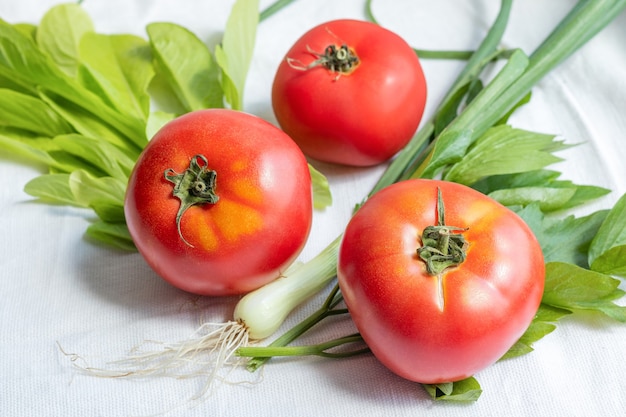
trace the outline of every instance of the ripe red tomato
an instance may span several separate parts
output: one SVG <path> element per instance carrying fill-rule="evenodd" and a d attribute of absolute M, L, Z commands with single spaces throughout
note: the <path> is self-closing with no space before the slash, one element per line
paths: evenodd
<path fill-rule="evenodd" d="M 545 266 L 540 246 L 530 229 L 516 214 L 483 194 L 460 184 L 435 180 L 407 180 L 383 189 L 366 202 L 349 222 L 341 244 L 338 262 L 338 275 L 340 287 L 351 315 L 358 329 L 376 357 L 393 372 L 409 380 L 429 384 L 457 381 L 471 376 L 500 359 L 526 330 L 536 313 L 543 294 Z M 442 191 L 442 205 L 438 205 L 438 189 Z M 438 207 L 443 207 L 445 216 L 438 215 Z M 444 226 L 437 227 L 442 217 Z M 430 262 L 432 274 L 426 268 Z"/>
<path fill-rule="evenodd" d="M 255 116 L 233 110 L 213 109 L 188 113 L 168 123 L 152 138 L 139 158 L 130 178 L 125 203 L 126 221 L 135 244 L 149 265 L 164 279 L 180 289 L 203 295 L 222 295 L 243 293 L 253 290 L 278 277 L 280 272 L 296 258 L 306 242 L 312 222 L 312 187 L 307 162 L 301 151 L 286 134 L 271 124 Z"/>
<path fill-rule="evenodd" d="M 357 166 L 375 165 L 388 159 L 405 146 L 417 129 L 423 113 L 426 99 L 426 83 L 418 57 L 410 46 L 399 36 L 373 23 L 355 20 L 335 20 L 315 27 L 306 33 L 292 46 L 279 66 L 273 83 L 272 102 L 275 115 L 282 129 L 291 136 L 308 156 L 322 161 Z"/>

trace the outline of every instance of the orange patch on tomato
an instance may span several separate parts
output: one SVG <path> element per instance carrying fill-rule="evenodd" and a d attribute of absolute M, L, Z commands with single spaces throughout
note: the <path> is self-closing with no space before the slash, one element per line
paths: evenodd
<path fill-rule="evenodd" d="M 470 227 L 474 224 L 485 221 L 485 219 L 494 217 L 494 207 L 493 202 L 486 200 L 475 200 L 470 202 L 468 206 L 463 206 L 463 210 L 462 217 L 467 224 L 462 225 L 458 224 L 452 224 L 452 222 L 447 222 L 449 226 L 466 227 Z"/>
<path fill-rule="evenodd" d="M 219 239 L 214 229 L 215 227 L 212 221 L 199 213 L 191 213 L 196 210 L 202 210 L 202 207 L 191 207 L 187 217 L 183 216 L 181 229 L 184 237 L 192 244 L 208 251 L 214 251 L 218 249 L 219 245 Z M 185 232 L 194 234 L 187 236 Z"/>
<path fill-rule="evenodd" d="M 229 186 L 232 192 L 237 199 L 243 202 L 255 205 L 260 204 L 263 200 L 263 196 L 261 191 L 257 185 L 246 179 L 238 179 L 230 182 Z"/>
<path fill-rule="evenodd" d="M 235 243 L 240 239 L 245 236 L 251 235 L 261 230 L 263 226 L 263 219 L 260 213 L 256 210 L 244 204 L 235 201 L 223 200 L 218 203 L 219 209 L 214 211 L 212 216 L 216 226 L 219 230 L 220 236 L 228 243 Z"/>
<path fill-rule="evenodd" d="M 231 165 L 231 167 L 230 167 L 233 172 L 240 172 L 246 169 L 248 164 L 247 163 L 245 160 L 235 160 Z"/>
<path fill-rule="evenodd" d="M 202 207 L 191 207 L 188 212 L 183 218 L 181 228 L 182 234 L 191 244 L 208 252 L 219 251 L 223 244 L 236 244 L 242 238 L 259 232 L 263 226 L 263 217 L 259 211 L 243 203 L 226 199 L 222 199 L 206 213 L 199 213 L 193 211 L 206 209 Z"/>

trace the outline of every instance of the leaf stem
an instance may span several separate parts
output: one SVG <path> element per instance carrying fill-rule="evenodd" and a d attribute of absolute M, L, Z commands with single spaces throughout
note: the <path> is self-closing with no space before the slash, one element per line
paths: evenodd
<path fill-rule="evenodd" d="M 259 21 L 262 21 L 268 18 L 295 1 L 296 0 L 278 0 L 260 12 L 259 17 Z"/>
<path fill-rule="evenodd" d="M 258 347 L 242 347 L 237 350 L 237 356 L 253 356 L 259 359 L 269 358 L 279 356 L 319 356 L 329 358 L 343 358 L 369 352 L 371 350 L 367 347 L 341 352 L 329 352 L 328 350 L 347 344 L 359 343 L 363 343 L 363 339 L 359 333 L 354 334 L 338 338 L 325 342 L 313 345 L 294 346 Z"/>
<path fill-rule="evenodd" d="M 348 313 L 347 309 L 334 309 L 343 299 L 338 287 L 337 283 L 329 294 L 320 308 L 316 311 L 268 345 L 267 348 L 273 348 L 284 347 L 299 337 L 318 323 L 327 317 Z M 249 361 L 247 367 L 251 371 L 255 371 L 274 355 L 256 355 L 254 349 L 261 349 L 261 347 L 247 347 L 245 351 L 238 350 L 237 354 L 241 356 L 256 356 Z"/>
<path fill-rule="evenodd" d="M 461 60 L 467 60 L 471 58 L 474 53 L 473 51 L 449 51 L 429 50 L 413 48 L 415 52 L 420 58 L 427 59 L 438 59 Z M 373 13 L 371 6 L 372 0 L 366 0 L 365 4 L 365 8 L 364 12 L 367 20 L 373 23 L 380 25 Z"/>

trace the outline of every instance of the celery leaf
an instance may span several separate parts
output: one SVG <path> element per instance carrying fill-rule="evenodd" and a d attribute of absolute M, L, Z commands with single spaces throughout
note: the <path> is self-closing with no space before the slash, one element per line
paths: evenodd
<path fill-rule="evenodd" d="M 476 402 L 482 393 L 482 390 L 477 380 L 473 377 L 470 377 L 463 380 L 451 383 L 433 384 L 423 384 L 423 386 L 432 399 L 440 401 L 463 402 Z"/>
<path fill-rule="evenodd" d="M 446 180 L 469 185 L 474 183 L 487 176 L 517 173 L 537 170 L 561 160 L 551 153 L 565 147 L 561 142 L 555 141 L 553 135 L 542 134 L 514 128 L 508 125 L 500 125 L 490 129 L 473 144 L 465 156 L 448 171 L 445 176 Z"/>
<path fill-rule="evenodd" d="M 620 281 L 605 274 L 585 269 L 575 265 L 559 262 L 551 262 L 546 264 L 546 277 L 544 293 L 542 303 L 571 311 L 582 310 L 590 310 L 600 312 L 620 322 L 626 322 L 626 306 L 616 305 L 614 301 L 624 296 L 624 291 L 618 288 Z"/>
<path fill-rule="evenodd" d="M 589 251 L 589 261 L 592 270 L 618 276 L 626 277 L 626 194 L 624 194 L 610 211 L 591 244 Z"/>
<path fill-rule="evenodd" d="M 522 208 L 517 208 L 517 213 L 530 227 L 541 245 L 545 262 L 566 262 L 585 268 L 589 267 L 587 259 L 587 251 L 599 228 L 607 215 L 607 211 L 599 211 L 583 217 L 576 217 L 572 215 L 562 218 L 546 217 L 541 211 L 538 203 L 534 203 Z"/>
<path fill-rule="evenodd" d="M 571 314 L 570 311 L 547 305 L 541 304 L 536 314 L 528 328 L 518 341 L 514 344 L 500 360 L 508 359 L 524 355 L 533 351 L 533 344 L 556 329 L 556 322 L 564 316 Z"/>

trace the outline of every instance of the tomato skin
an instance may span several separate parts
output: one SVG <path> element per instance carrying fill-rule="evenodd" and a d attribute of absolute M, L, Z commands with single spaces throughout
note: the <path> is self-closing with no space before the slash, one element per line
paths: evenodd
<path fill-rule="evenodd" d="M 278 277 L 279 273 L 297 257 L 307 240 L 312 220 L 312 192 L 310 175 L 305 157 L 289 137 L 273 125 L 255 116 L 231 110 L 211 109 L 188 113 L 166 124 L 150 141 L 139 158 L 130 178 L 125 201 L 125 216 L 130 233 L 139 251 L 156 273 L 178 288 L 201 295 L 225 295 L 249 292 Z M 199 154 L 206 156 L 208 168 L 217 172 L 216 191 L 219 198 L 216 204 L 193 205 L 181 217 L 179 235 L 176 218 L 181 202 L 173 193 L 174 186 L 163 174 L 170 169 L 179 173 L 189 167 L 191 158 Z"/>
<path fill-rule="evenodd" d="M 356 166 L 375 165 L 387 160 L 406 145 L 417 129 L 423 113 L 426 99 L 426 83 L 419 59 L 410 46 L 399 36 L 375 24 L 363 21 L 342 19 L 322 24 L 313 28 L 296 41 L 277 69 L 272 88 L 272 103 L 275 115 L 280 125 L 298 144 L 306 155 L 321 161 Z M 330 45 L 339 46 L 343 44 L 354 50 L 360 62 L 351 73 L 339 75 L 322 66 L 317 66 L 307 70 L 294 68 L 293 62 L 306 66 L 317 59 L 311 52 L 321 53 Z"/>
<path fill-rule="evenodd" d="M 483 194 L 459 184 L 435 180 L 408 180 L 384 188 L 366 202 L 349 222 L 341 244 L 338 262 L 338 280 L 347 306 L 358 329 L 376 357 L 393 372 L 409 380 L 430 384 L 457 381 L 473 375 L 501 358 L 526 330 L 536 313 L 543 294 L 545 267 L 540 245 L 529 228 L 519 216 Z M 437 186 L 441 189 L 445 210 L 445 225 L 470 228 L 463 234 L 469 245 L 464 263 L 443 272 L 443 309 L 439 303 L 437 278 L 427 273 L 424 262 L 417 255 L 423 229 L 437 223 Z"/>

